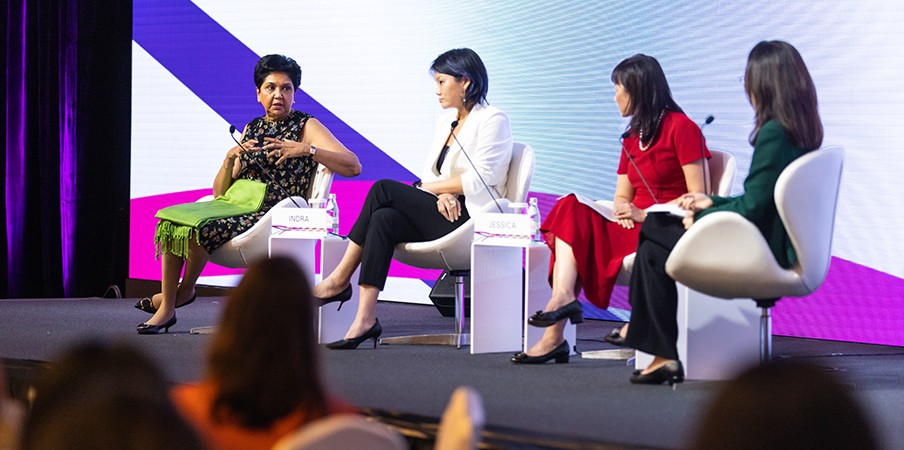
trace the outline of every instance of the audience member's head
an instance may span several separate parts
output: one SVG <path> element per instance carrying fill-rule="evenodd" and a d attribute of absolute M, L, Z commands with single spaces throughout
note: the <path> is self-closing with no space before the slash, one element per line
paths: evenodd
<path fill-rule="evenodd" d="M 212 406 L 211 416 L 220 421 L 234 420 L 246 427 L 255 428 L 264 427 L 300 408 L 312 416 L 324 416 L 327 412 L 327 401 L 319 373 L 319 358 L 314 322 L 314 310 L 309 286 L 302 271 L 295 262 L 287 258 L 278 257 L 259 261 L 249 267 L 239 285 L 232 291 L 208 355 L 208 377 L 217 386 L 218 394 Z"/>
<path fill-rule="evenodd" d="M 704 416 L 692 447 L 696 449 L 857 449 L 861 450 L 878 448 L 874 434 L 863 411 L 848 388 L 824 369 L 796 363 L 775 363 L 751 369 L 727 384 L 717 395 Z"/>
<path fill-rule="evenodd" d="M 78 345 L 64 354 L 36 383 L 36 396 L 25 425 L 22 442 L 22 449 L 56 449 L 60 448 L 113 449 L 202 448 L 200 440 L 173 408 L 168 396 L 168 386 L 158 368 L 148 359 L 131 347 L 92 342 Z"/>
<path fill-rule="evenodd" d="M 11 450 L 19 448 L 19 440 L 24 412 L 22 407 L 17 401 L 10 397 L 8 387 L 6 383 L 6 374 L 2 362 L 0 362 L 0 450 Z"/>

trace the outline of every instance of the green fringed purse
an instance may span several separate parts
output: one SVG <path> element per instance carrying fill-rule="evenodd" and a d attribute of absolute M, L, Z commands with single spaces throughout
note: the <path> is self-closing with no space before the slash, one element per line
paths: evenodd
<path fill-rule="evenodd" d="M 154 216 L 159 219 L 154 238 L 157 257 L 162 253 L 169 252 L 183 259 L 188 259 L 189 239 L 194 235 L 195 242 L 198 242 L 197 232 L 193 233 L 210 220 L 253 213 L 261 208 L 266 192 L 267 184 L 262 182 L 244 179 L 234 181 L 226 193 L 210 201 L 180 204 L 161 209 Z"/>

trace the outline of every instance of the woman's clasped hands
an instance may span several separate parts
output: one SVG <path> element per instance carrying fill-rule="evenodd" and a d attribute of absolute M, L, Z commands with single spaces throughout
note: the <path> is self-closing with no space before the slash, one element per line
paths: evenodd
<path fill-rule="evenodd" d="M 312 146 L 303 142 L 299 142 L 287 139 L 281 139 L 268 137 L 264 137 L 266 144 L 261 148 L 268 153 L 268 157 L 277 159 L 275 164 L 279 165 L 289 158 L 310 155 Z"/>
<path fill-rule="evenodd" d="M 616 221 L 623 227 L 628 229 L 632 229 L 635 227 L 635 223 L 643 222 L 646 216 L 645 211 L 636 207 L 633 203 L 625 201 L 621 202 L 616 201 L 614 205 L 614 213 Z"/>
<path fill-rule="evenodd" d="M 451 222 L 455 222 L 461 215 L 461 205 L 456 196 L 452 194 L 445 193 L 437 195 L 437 206 L 438 210 L 445 218 Z"/>
<path fill-rule="evenodd" d="M 706 195 L 698 193 L 689 193 L 682 197 L 679 203 L 680 207 L 689 213 L 682 219 L 685 229 L 689 229 L 694 224 L 694 213 L 710 207 L 713 205 L 712 199 Z"/>

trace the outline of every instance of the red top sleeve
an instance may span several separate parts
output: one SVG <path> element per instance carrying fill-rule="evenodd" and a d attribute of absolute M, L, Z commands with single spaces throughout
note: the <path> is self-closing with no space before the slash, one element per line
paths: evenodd
<path fill-rule="evenodd" d="M 660 131 L 656 139 L 646 151 L 641 151 L 638 136 L 633 133 L 623 140 L 619 167 L 617 171 L 619 175 L 627 174 L 629 180 L 635 191 L 634 204 L 640 208 L 646 208 L 655 203 L 665 203 L 687 192 L 687 185 L 682 166 L 698 160 L 704 155 L 708 160 L 711 156 L 698 126 L 682 113 L 668 112 L 663 117 Z M 636 165 L 632 164 L 626 156 L 626 152 L 630 153 Z"/>

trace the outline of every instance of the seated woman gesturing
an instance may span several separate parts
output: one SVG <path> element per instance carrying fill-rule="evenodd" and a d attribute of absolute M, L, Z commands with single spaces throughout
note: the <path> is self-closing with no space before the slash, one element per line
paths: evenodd
<path fill-rule="evenodd" d="M 242 144 L 229 149 L 213 184 L 213 194 L 229 205 L 227 214 L 221 208 L 214 213 L 191 204 L 161 210 L 157 216 L 160 220 L 155 238 L 162 261 L 161 293 L 138 302 L 135 307 L 155 315 L 137 327 L 138 334 L 155 334 L 167 330 L 176 323 L 175 308 L 187 305 L 196 299 L 195 284 L 211 253 L 223 244 L 252 227 L 273 206 L 286 197 L 303 195 L 314 176 L 318 162 L 340 176 L 352 177 L 360 174 L 361 166 L 357 156 L 340 143 L 325 126 L 310 115 L 293 109 L 294 99 L 301 77 L 301 69 L 293 59 L 280 55 L 266 55 L 259 60 L 254 70 L 254 79 L 258 101 L 264 108 L 264 116 L 251 120 L 242 134 Z"/>

